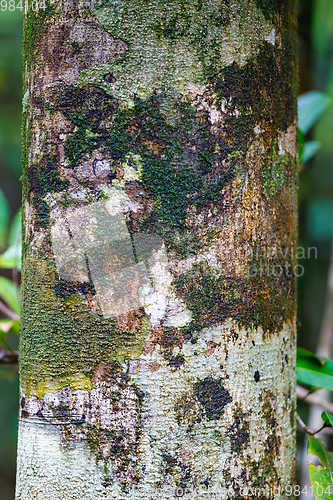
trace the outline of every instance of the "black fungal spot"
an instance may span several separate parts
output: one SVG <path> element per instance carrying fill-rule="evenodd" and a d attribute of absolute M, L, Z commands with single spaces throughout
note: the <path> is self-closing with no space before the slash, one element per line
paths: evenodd
<path fill-rule="evenodd" d="M 259 371 L 256 371 L 254 375 L 254 380 L 257 382 L 259 382 L 260 378 L 260 374 Z"/>
<path fill-rule="evenodd" d="M 114 83 L 116 82 L 116 78 L 111 74 L 113 73 L 108 73 L 103 76 L 103 80 L 108 83 Z"/>
<path fill-rule="evenodd" d="M 224 408 L 227 404 L 232 402 L 232 398 L 227 390 L 223 387 L 222 383 L 222 379 L 214 379 L 211 377 L 206 377 L 205 379 L 195 384 L 195 392 L 198 399 L 204 408 L 206 414 L 207 420 L 216 420 L 220 418 L 223 413 Z"/>
<path fill-rule="evenodd" d="M 208 489 L 210 481 L 210 477 L 208 477 L 200 484 L 203 484 L 204 485 L 206 489 Z"/>
<path fill-rule="evenodd" d="M 185 342 L 186 342 L 192 339 L 192 334 L 190 333 L 184 333 L 183 336 Z"/>
<path fill-rule="evenodd" d="M 170 367 L 178 369 L 182 364 L 184 364 L 185 360 L 184 356 L 177 354 L 179 355 L 174 356 L 173 357 L 171 353 L 166 352 L 164 355 L 165 359 L 167 360 Z"/>

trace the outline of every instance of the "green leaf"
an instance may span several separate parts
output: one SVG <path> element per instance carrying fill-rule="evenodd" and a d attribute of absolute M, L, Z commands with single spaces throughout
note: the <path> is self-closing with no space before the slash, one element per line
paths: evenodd
<path fill-rule="evenodd" d="M 0 246 L 4 246 L 6 245 L 6 241 L 9 221 L 10 213 L 9 205 L 7 200 L 3 192 L 0 187 Z"/>
<path fill-rule="evenodd" d="M 333 391 L 333 376 L 315 372 L 311 370 L 301 369 L 297 368 L 296 372 L 297 374 L 297 382 L 314 387 L 318 388 L 324 388 Z"/>
<path fill-rule="evenodd" d="M 314 354 L 303 349 L 297 349 L 297 363 L 296 365 L 297 381 L 310 386 L 318 388 L 324 388 L 333 391 L 333 362 L 324 358 L 319 358 Z"/>
<path fill-rule="evenodd" d="M 6 335 L 10 330 L 14 321 L 12 320 L 1 320 L 0 323 L 0 335 Z"/>
<path fill-rule="evenodd" d="M 20 242 L 21 228 L 21 208 L 20 208 L 15 215 L 12 221 L 9 232 L 8 241 L 8 246 L 12 246 L 16 245 Z"/>
<path fill-rule="evenodd" d="M 326 239 L 331 241 L 332 237 L 333 219 L 333 198 L 331 199 L 327 197 L 323 197 L 313 198 L 309 202 L 307 216 L 308 223 L 309 235 L 313 240 L 322 240 Z"/>
<path fill-rule="evenodd" d="M 309 436 L 308 439 L 308 453 L 315 455 L 319 458 L 322 466 L 316 466 L 309 462 L 309 474 L 311 483 L 313 487 L 314 493 L 316 500 L 333 500 L 333 453 L 329 452 L 324 448 L 323 444 L 319 439 Z"/>
<path fill-rule="evenodd" d="M 20 322 L 15 320 L 1 320 L 0 323 L 0 335 L 2 335 L 4 337 L 9 331 L 13 331 L 14 333 L 19 334 L 20 324 Z"/>
<path fill-rule="evenodd" d="M 298 143 L 299 149 L 298 147 L 299 155 L 299 161 L 302 165 L 302 159 L 304 148 L 305 142 L 306 142 L 304 133 L 298 128 Z"/>
<path fill-rule="evenodd" d="M 20 315 L 20 305 L 16 285 L 10 280 L 4 277 L 0 276 L 0 297 L 7 303 L 11 310 Z"/>
<path fill-rule="evenodd" d="M 305 93 L 298 97 L 298 126 L 301 131 L 305 134 L 309 131 L 314 124 L 327 108 L 330 103 L 330 98 L 324 93 L 316 90 Z"/>
<path fill-rule="evenodd" d="M 320 366 L 324 365 L 324 364 L 327 360 L 328 359 L 319 357 L 314 353 L 306 349 L 298 347 L 297 350 L 297 362 L 301 362 L 303 360 L 301 359 L 310 360 L 317 363 Z"/>
<path fill-rule="evenodd" d="M 325 411 L 321 414 L 321 417 L 325 424 L 330 424 L 328 425 L 333 426 L 333 415 Z"/>
<path fill-rule="evenodd" d="M 302 152 L 300 156 L 300 161 L 303 165 L 305 163 L 313 157 L 321 148 L 321 143 L 318 141 L 309 141 L 304 144 Z"/>
<path fill-rule="evenodd" d="M 0 256 L 0 268 L 2 268 L 11 269 L 15 267 L 20 270 L 21 266 L 21 245 L 12 245 L 1 255 Z"/>
<path fill-rule="evenodd" d="M 17 334 L 18 335 L 20 331 L 20 321 L 14 320 L 11 327 L 11 331 Z"/>

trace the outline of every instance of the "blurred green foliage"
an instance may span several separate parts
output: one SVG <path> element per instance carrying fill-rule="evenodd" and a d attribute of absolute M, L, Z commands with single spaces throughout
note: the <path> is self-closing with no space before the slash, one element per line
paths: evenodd
<path fill-rule="evenodd" d="M 330 98 L 326 93 L 318 91 L 310 91 L 304 94 L 303 94 L 298 97 L 298 130 L 299 152 L 299 159 L 301 164 L 304 164 L 308 161 L 318 152 L 321 147 L 321 142 L 313 140 L 306 141 L 306 135 L 328 107 L 330 103 Z"/>
<path fill-rule="evenodd" d="M 0 11 L 0 184 L 6 196 L 10 203 L 11 213 L 15 213 L 18 209 L 20 205 L 21 191 L 19 179 L 21 174 L 21 113 L 22 85 L 22 60 L 21 56 L 22 44 L 22 31 L 23 17 L 20 10 L 10 11 Z"/>
<path fill-rule="evenodd" d="M 6 248 L 16 243 L 17 229 L 19 224 L 18 215 L 15 222 L 11 223 L 12 216 L 17 213 L 21 202 L 21 188 L 19 179 L 21 175 L 21 135 L 22 61 L 21 57 L 23 16 L 20 10 L 0 12 L 0 185 L 2 189 L 0 196 L 0 253 L 3 253 Z M 16 448 L 18 404 L 18 384 L 17 369 L 0 368 L 0 500 L 13 500 L 14 496 Z M 10 348 L 17 348 L 17 335 L 11 332 L 5 339 Z M 12 271 L 8 269 L 1 272 L 2 277 L 12 280 Z M 0 319 L 0 336 L 3 337 L 3 333 L 8 327 L 10 323 L 5 324 Z M 7 202 L 3 201 L 5 195 Z"/>
<path fill-rule="evenodd" d="M 317 456 L 322 465 L 316 466 L 309 462 L 309 468 L 310 478 L 313 488 L 313 492 L 316 500 L 333 500 L 333 453 L 327 451 L 320 440 L 312 436 L 308 437 L 308 453 Z"/>

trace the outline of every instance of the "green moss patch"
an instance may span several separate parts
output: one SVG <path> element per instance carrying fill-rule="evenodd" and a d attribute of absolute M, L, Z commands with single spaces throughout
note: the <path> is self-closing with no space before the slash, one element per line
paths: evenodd
<path fill-rule="evenodd" d="M 72 284 L 68 282 L 68 290 L 66 294 L 66 282 L 61 282 L 61 296 L 59 296 L 59 288 L 53 289 L 50 283 L 57 283 L 53 261 L 49 262 L 31 254 L 26 259 L 23 276 L 24 288 L 21 333 L 20 341 L 21 383 L 25 394 L 43 393 L 43 386 L 50 388 L 48 381 L 52 380 L 56 391 L 60 389 L 59 384 L 65 386 L 75 384 L 75 374 L 80 373 L 90 378 L 94 366 L 103 361 L 109 363 L 116 360 L 123 361 L 124 357 L 135 358 L 139 356 L 144 346 L 144 340 L 149 330 L 149 323 L 143 313 L 134 331 L 121 331 L 115 318 L 107 319 L 97 312 L 92 312 L 85 304 L 84 294 L 90 291 L 85 289 L 80 295 L 77 289 L 73 294 Z M 25 295 L 29 294 L 29 300 Z"/>

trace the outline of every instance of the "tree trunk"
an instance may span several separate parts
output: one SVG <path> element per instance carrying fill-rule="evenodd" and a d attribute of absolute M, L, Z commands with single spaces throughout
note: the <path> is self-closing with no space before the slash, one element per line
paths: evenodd
<path fill-rule="evenodd" d="M 23 102 L 24 161 L 23 302 L 20 353 L 21 400 L 16 500 L 166 499 L 181 496 L 191 499 L 263 498 L 290 498 L 295 468 L 295 272 L 297 156 L 296 139 L 296 16 L 294 0 L 200 0 L 192 2 L 181 0 L 61 0 L 28 4 L 24 27 L 25 92 Z"/>

